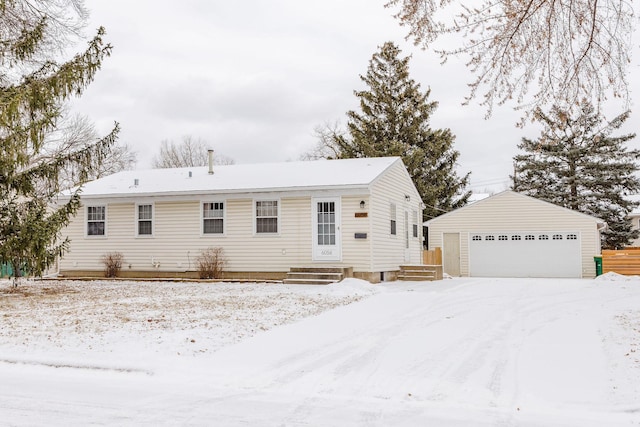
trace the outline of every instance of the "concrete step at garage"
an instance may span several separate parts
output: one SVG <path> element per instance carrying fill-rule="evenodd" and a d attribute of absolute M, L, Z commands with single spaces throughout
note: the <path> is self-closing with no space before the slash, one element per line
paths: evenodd
<path fill-rule="evenodd" d="M 398 280 L 407 281 L 427 281 L 442 280 L 442 265 L 402 265 L 398 274 Z"/>
<path fill-rule="evenodd" d="M 324 285 L 341 281 L 346 277 L 351 277 L 352 273 L 352 269 L 339 267 L 292 267 L 283 281 L 286 284 L 315 284 Z"/>

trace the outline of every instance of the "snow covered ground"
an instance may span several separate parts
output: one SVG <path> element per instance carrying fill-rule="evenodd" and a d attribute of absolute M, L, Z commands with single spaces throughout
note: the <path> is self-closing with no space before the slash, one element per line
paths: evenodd
<path fill-rule="evenodd" d="M 506 279 L 454 279 L 428 283 L 398 282 L 371 285 L 353 278 L 330 286 L 140 282 L 31 282 L 11 293 L 8 282 L 0 282 L 0 426 L 138 425 L 242 426 L 640 426 L 640 279 L 607 274 L 596 280 Z"/>

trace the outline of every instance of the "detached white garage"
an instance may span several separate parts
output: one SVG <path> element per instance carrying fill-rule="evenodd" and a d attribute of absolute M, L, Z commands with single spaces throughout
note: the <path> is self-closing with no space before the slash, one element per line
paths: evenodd
<path fill-rule="evenodd" d="M 428 248 L 442 247 L 444 272 L 452 276 L 491 277 L 557 277 L 575 278 L 595 276 L 595 264 L 592 256 L 600 254 L 600 232 L 607 226 L 602 220 L 511 191 L 505 191 L 428 221 L 424 225 L 428 227 Z"/>

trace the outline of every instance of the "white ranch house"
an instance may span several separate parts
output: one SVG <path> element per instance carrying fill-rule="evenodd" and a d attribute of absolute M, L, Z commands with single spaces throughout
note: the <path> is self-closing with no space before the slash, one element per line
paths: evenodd
<path fill-rule="evenodd" d="M 125 171 L 88 183 L 81 192 L 82 207 L 65 231 L 71 240 L 70 249 L 59 262 L 60 274 L 66 276 L 98 276 L 103 274 L 102 255 L 118 251 L 125 256 L 121 275 L 129 277 L 197 277 L 196 259 L 202 249 L 221 246 L 228 261 L 224 278 L 249 279 L 284 279 L 291 268 L 310 267 L 339 267 L 358 277 L 374 282 L 395 277 L 402 264 L 421 264 L 422 238 L 422 201 L 401 159 L 391 157 L 202 167 Z"/>
<path fill-rule="evenodd" d="M 430 249 L 441 246 L 444 272 L 452 276 L 491 277 L 555 277 L 590 278 L 596 275 L 594 257 L 601 254 L 600 232 L 606 228 L 606 223 L 599 219 L 512 191 L 504 191 L 423 223 L 428 227 L 428 245 Z"/>

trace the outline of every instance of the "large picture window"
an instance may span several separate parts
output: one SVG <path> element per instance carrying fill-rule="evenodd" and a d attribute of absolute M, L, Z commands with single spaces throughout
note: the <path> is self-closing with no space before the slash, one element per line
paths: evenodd
<path fill-rule="evenodd" d="M 268 201 L 255 201 L 256 223 L 256 234 L 271 233 L 278 233 L 278 200 L 272 200 Z"/>
<path fill-rule="evenodd" d="M 139 236 L 151 236 L 153 233 L 153 205 L 151 204 L 137 205 L 137 220 L 138 226 L 137 228 Z"/>
<path fill-rule="evenodd" d="M 224 230 L 224 202 L 207 202 L 203 204 L 203 234 L 223 234 Z"/>
<path fill-rule="evenodd" d="M 104 236 L 106 227 L 106 206 L 87 206 L 87 236 Z"/>

